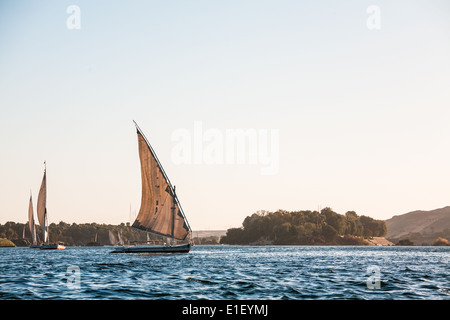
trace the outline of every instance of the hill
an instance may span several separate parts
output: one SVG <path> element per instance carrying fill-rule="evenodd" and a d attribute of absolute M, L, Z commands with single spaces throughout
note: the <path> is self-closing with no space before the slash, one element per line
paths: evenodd
<path fill-rule="evenodd" d="M 0 238 L 0 247 L 15 247 L 15 244 L 9 240 L 8 239 Z"/>
<path fill-rule="evenodd" d="M 199 231 L 194 231 L 192 232 L 194 239 L 198 237 L 198 238 L 202 238 L 215 237 L 219 238 L 225 235 L 226 234 L 226 230 L 197 230 Z"/>
<path fill-rule="evenodd" d="M 212 245 L 219 244 L 220 242 L 221 237 L 225 236 L 226 232 L 226 230 L 197 230 L 199 231 L 194 231 L 192 232 L 193 240 L 194 244 L 198 245 L 202 244 L 207 245 Z"/>
<path fill-rule="evenodd" d="M 410 239 L 415 245 L 428 244 L 432 244 L 433 241 L 439 237 L 449 239 L 450 235 L 450 206 L 429 211 L 419 210 L 396 216 L 386 220 L 387 232 L 386 238 L 395 243 L 403 239 Z"/>

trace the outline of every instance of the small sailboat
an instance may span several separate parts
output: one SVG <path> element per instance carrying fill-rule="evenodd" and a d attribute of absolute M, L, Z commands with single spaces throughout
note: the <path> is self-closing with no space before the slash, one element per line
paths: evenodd
<path fill-rule="evenodd" d="M 117 244 L 117 240 L 114 235 L 112 231 L 110 229 L 109 231 L 109 239 L 110 243 L 112 246 L 116 246 Z"/>
<path fill-rule="evenodd" d="M 150 144 L 140 129 L 136 122 L 134 122 L 137 132 L 139 153 L 141 168 L 142 188 L 141 207 L 132 227 L 170 239 L 171 240 L 161 245 L 151 245 L 147 244 L 143 245 L 119 246 L 111 253 L 142 253 L 146 254 L 161 253 L 186 253 L 190 251 L 191 244 L 190 240 L 192 232 L 177 196 L 175 190 Z M 180 244 L 174 243 L 178 241 L 184 242 Z"/>
<path fill-rule="evenodd" d="M 29 223 L 28 223 L 31 235 L 32 242 L 30 246 L 30 248 L 40 248 L 37 241 L 35 224 L 34 219 L 33 207 L 32 200 L 32 196 L 30 193 L 29 208 L 28 213 L 29 219 Z"/>
<path fill-rule="evenodd" d="M 117 238 L 111 230 L 109 230 L 109 236 L 110 244 L 113 246 L 123 246 L 124 244 L 121 236 L 121 232 L 119 231 L 117 231 Z"/>
<path fill-rule="evenodd" d="M 122 238 L 122 232 L 120 231 L 118 231 L 118 245 L 123 246 L 124 244 L 124 242 Z"/>
<path fill-rule="evenodd" d="M 95 239 L 94 237 L 93 241 L 87 243 L 86 246 L 103 246 L 102 244 L 98 242 L 98 232 L 99 228 L 97 227 L 96 233 L 95 235 Z"/>
<path fill-rule="evenodd" d="M 48 220 L 46 204 L 47 193 L 46 178 L 46 167 L 44 168 L 44 174 L 39 193 L 38 197 L 37 208 L 37 214 L 39 222 L 42 227 L 43 235 L 43 243 L 40 249 L 43 250 L 52 250 L 56 249 L 61 250 L 65 249 L 65 246 L 61 243 L 49 244 L 48 225 Z M 44 162 L 45 166 L 47 164 Z"/>

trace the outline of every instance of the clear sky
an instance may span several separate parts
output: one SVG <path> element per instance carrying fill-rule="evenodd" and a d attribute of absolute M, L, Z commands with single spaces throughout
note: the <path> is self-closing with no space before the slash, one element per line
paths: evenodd
<path fill-rule="evenodd" d="M 26 222 L 30 190 L 36 202 L 46 159 L 48 175 L 48 205 L 49 221 L 113 223 L 127 222 L 140 205 L 141 185 L 136 133 L 132 120 L 136 120 L 152 144 L 177 191 L 182 205 L 193 230 L 239 227 L 245 217 L 259 210 L 314 210 L 328 206 L 340 214 L 350 210 L 379 219 L 384 219 L 418 209 L 429 210 L 450 205 L 450 4 L 448 0 L 399 1 L 289 1 L 285 0 L 101 1 L 2 1 L 0 7 L 0 221 Z M 269 134 L 277 131 L 276 148 L 258 136 L 258 146 L 275 152 L 278 168 L 271 174 L 262 174 L 262 162 L 207 163 L 202 153 L 199 161 L 179 163 L 173 155 L 182 140 L 175 140 L 178 132 L 190 133 L 193 142 L 200 126 L 203 152 L 212 140 L 204 132 L 226 137 L 228 131 L 240 129 Z M 73 5 L 79 7 L 79 16 L 67 8 Z M 367 9 L 374 5 L 379 15 Z M 193 157 L 199 150 L 192 147 Z"/>

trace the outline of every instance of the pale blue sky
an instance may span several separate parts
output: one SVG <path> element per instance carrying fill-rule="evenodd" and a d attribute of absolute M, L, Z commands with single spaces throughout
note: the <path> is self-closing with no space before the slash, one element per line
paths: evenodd
<path fill-rule="evenodd" d="M 129 221 L 129 210 L 139 210 L 141 187 L 136 135 L 132 120 L 136 120 L 152 144 L 177 190 L 185 212 L 193 229 L 222 229 L 239 226 L 245 217 L 260 209 L 312 210 L 328 206 L 341 213 L 351 210 L 380 219 L 418 209 L 428 210 L 449 205 L 450 157 L 450 3 L 446 1 L 112 1 L 11 1 L 0 1 L 0 221 L 26 222 L 30 188 L 36 201 L 45 159 L 48 164 L 48 208 L 50 221 L 116 223 Z M 193 132 L 194 121 L 200 121 L 205 129 L 279 129 L 279 173 L 264 177 L 256 165 L 177 165 L 171 160 L 172 133 L 181 127 Z M 376 4 L 381 10 L 381 30 L 368 30 L 366 8 Z M 66 8 L 77 4 L 81 11 L 81 30 L 68 30 Z"/>

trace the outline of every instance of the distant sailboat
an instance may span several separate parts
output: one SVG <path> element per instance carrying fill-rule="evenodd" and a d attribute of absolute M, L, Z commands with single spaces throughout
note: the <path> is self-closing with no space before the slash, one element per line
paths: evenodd
<path fill-rule="evenodd" d="M 97 226 L 95 237 L 93 241 L 87 243 L 86 246 L 103 246 L 102 244 L 98 242 L 98 232 L 99 228 Z"/>
<path fill-rule="evenodd" d="M 109 239 L 110 243 L 112 246 L 116 246 L 117 245 L 117 241 L 112 231 L 110 229 L 109 232 Z"/>
<path fill-rule="evenodd" d="M 65 249 L 65 246 L 59 243 L 55 244 L 49 244 L 48 225 L 48 220 L 46 204 L 47 197 L 46 174 L 46 167 L 44 168 L 44 174 L 39 193 L 38 197 L 37 208 L 37 214 L 39 222 L 42 228 L 43 234 L 43 244 L 39 249 L 44 250 L 60 249 L 59 250 Z"/>
<path fill-rule="evenodd" d="M 29 227 L 31 235 L 32 241 L 30 248 L 37 248 L 41 247 L 38 245 L 36 234 L 36 230 L 35 226 L 33 208 L 32 199 L 32 195 L 30 194 L 29 208 L 28 213 L 29 223 Z"/>
<path fill-rule="evenodd" d="M 118 231 L 118 245 L 123 246 L 124 244 L 124 242 L 122 238 L 122 232 L 120 231 Z"/>
<path fill-rule="evenodd" d="M 190 237 L 192 232 L 182 209 L 180 203 L 173 187 L 155 153 L 148 141 L 136 123 L 134 122 L 137 130 L 139 153 L 141 167 L 142 189 L 141 207 L 132 227 L 171 239 L 171 242 L 176 241 L 184 241 L 185 243 L 177 245 L 138 245 L 117 247 L 112 253 L 186 253 L 190 251 L 190 242 L 186 240 Z"/>

